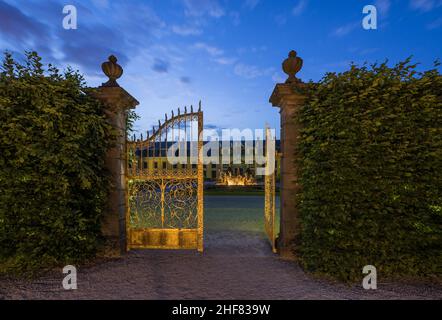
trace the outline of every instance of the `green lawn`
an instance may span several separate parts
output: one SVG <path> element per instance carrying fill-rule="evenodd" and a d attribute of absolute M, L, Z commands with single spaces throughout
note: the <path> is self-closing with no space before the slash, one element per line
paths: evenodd
<path fill-rule="evenodd" d="M 235 230 L 240 231 L 263 232 L 264 228 L 263 222 L 264 210 L 264 196 L 250 195 L 245 196 L 237 195 L 219 195 L 213 196 L 206 193 L 204 199 L 205 229 L 209 231 L 212 230 Z M 277 207 L 275 228 L 278 233 L 279 229 L 279 196 L 276 200 Z"/>

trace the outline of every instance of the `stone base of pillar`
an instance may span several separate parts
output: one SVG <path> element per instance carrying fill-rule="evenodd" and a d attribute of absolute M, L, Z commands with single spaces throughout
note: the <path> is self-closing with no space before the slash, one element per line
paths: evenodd
<path fill-rule="evenodd" d="M 117 236 L 105 236 L 104 238 L 104 242 L 103 255 L 107 258 L 109 258 L 120 257 L 123 252 L 121 251 L 120 238 Z"/>
<path fill-rule="evenodd" d="M 126 217 L 124 216 L 122 217 L 120 217 L 120 224 L 119 243 L 119 249 L 121 254 L 125 254 L 127 251 L 127 243 L 126 224 Z"/>
<path fill-rule="evenodd" d="M 291 261 L 296 261 L 297 259 L 297 258 L 292 247 L 278 242 L 277 247 L 278 245 L 277 251 L 281 259 Z"/>

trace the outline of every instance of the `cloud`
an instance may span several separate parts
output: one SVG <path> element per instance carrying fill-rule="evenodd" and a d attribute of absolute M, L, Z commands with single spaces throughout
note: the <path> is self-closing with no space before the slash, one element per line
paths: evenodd
<path fill-rule="evenodd" d="M 0 0 L 0 28 L 2 36 L 6 41 L 12 45 L 19 51 L 32 49 L 49 54 L 51 50 L 47 46 L 51 39 L 49 26 L 46 25 L 31 17 L 26 15 L 19 9 Z M 34 45 L 34 48 L 29 48 L 28 45 Z"/>
<path fill-rule="evenodd" d="M 153 9 L 144 3 L 141 3 L 133 1 L 112 1 L 110 13 L 106 14 L 101 23 L 104 25 L 110 25 L 114 20 L 114 28 L 124 30 L 124 38 L 130 39 L 129 43 L 135 43 L 139 46 L 144 46 L 147 38 L 153 36 L 160 38 L 168 33 L 167 25 L 156 13 Z"/>
<path fill-rule="evenodd" d="M 432 30 L 436 29 L 442 26 L 442 18 L 439 18 L 435 20 L 428 24 L 427 25 L 427 29 Z"/>
<path fill-rule="evenodd" d="M 195 44 L 194 43 L 193 48 L 194 48 L 206 51 L 209 55 L 214 56 L 219 56 L 223 54 L 224 53 L 223 50 L 220 49 L 216 47 L 208 45 L 208 44 L 201 42 L 199 42 Z"/>
<path fill-rule="evenodd" d="M 305 10 L 307 6 L 308 2 L 307 0 L 299 0 L 297 4 L 293 7 L 292 12 L 292 13 L 294 16 L 298 16 L 302 14 Z"/>
<path fill-rule="evenodd" d="M 380 49 L 378 48 L 363 48 L 365 49 L 361 49 L 358 53 L 360 55 L 370 55 L 380 51 Z"/>
<path fill-rule="evenodd" d="M 280 72 L 275 72 L 272 76 L 272 80 L 277 83 L 284 83 L 286 80 L 287 76 L 285 76 Z"/>
<path fill-rule="evenodd" d="M 388 14 L 389 11 L 391 6 L 391 1 L 389 0 L 376 0 L 375 3 L 376 8 L 380 11 L 379 12 L 385 15 Z"/>
<path fill-rule="evenodd" d="M 181 78 L 180 76 L 180 82 L 186 84 L 192 83 L 191 82 L 191 81 L 190 77 L 186 76 L 182 76 Z"/>
<path fill-rule="evenodd" d="M 214 18 L 219 18 L 225 15 L 225 11 L 221 6 L 216 0 L 182 0 L 185 7 L 185 15 L 195 17 L 199 17 L 207 15 Z"/>
<path fill-rule="evenodd" d="M 217 130 L 222 129 L 218 126 L 213 124 L 205 124 L 204 127 L 208 129 L 215 130 Z"/>
<path fill-rule="evenodd" d="M 118 57 L 119 64 L 124 66 L 128 60 L 125 49 L 123 45 L 116 46 L 117 39 L 124 39 L 124 36 L 114 30 L 102 25 L 88 26 L 83 25 L 76 30 L 66 30 L 60 28 L 58 36 L 61 41 L 57 42 L 58 47 L 63 56 L 61 60 L 66 63 L 73 63 L 82 66 L 91 73 L 95 73 L 92 70 L 99 72 L 99 64 L 105 60 L 111 53 Z M 85 48 L 87 48 L 87 54 L 85 54 Z"/>
<path fill-rule="evenodd" d="M 232 20 L 232 24 L 235 26 L 238 26 L 240 23 L 240 14 L 238 12 L 234 11 L 232 12 L 230 12 L 229 16 L 230 16 Z"/>
<path fill-rule="evenodd" d="M 337 37 L 341 37 L 346 35 L 350 33 L 357 28 L 361 24 L 358 22 L 353 22 L 355 23 L 350 23 L 346 25 L 341 26 L 332 31 L 332 35 Z"/>
<path fill-rule="evenodd" d="M 209 45 L 203 42 L 198 42 L 193 45 L 192 48 L 204 51 L 210 56 L 210 60 L 217 63 L 217 64 L 224 65 L 230 65 L 235 63 L 237 59 L 235 58 L 229 57 L 225 57 L 224 55 L 224 51 L 221 49 L 217 47 Z"/>
<path fill-rule="evenodd" d="M 165 31 L 166 24 L 160 19 L 150 7 L 144 4 L 136 4 L 128 2 L 95 0 L 93 5 L 85 6 L 79 3 L 75 3 L 79 14 L 78 30 L 66 30 L 62 28 L 62 1 L 48 0 L 44 2 L 31 0 L 15 5 L 0 0 L 0 26 L 3 49 L 7 48 L 12 51 L 36 50 L 43 58 L 63 68 L 68 64 L 80 69 L 87 75 L 94 76 L 101 74 L 100 65 L 111 54 L 117 55 L 120 64 L 124 67 L 128 60 L 129 53 L 132 58 L 138 55 L 146 45 L 154 37 L 160 38 Z M 101 6 L 100 10 L 94 6 Z"/>
<path fill-rule="evenodd" d="M 245 4 L 244 2 L 245 7 L 252 10 L 259 4 L 260 0 L 245 0 Z"/>
<path fill-rule="evenodd" d="M 274 19 L 277 25 L 281 26 L 286 24 L 287 22 L 287 17 L 283 14 L 279 14 L 274 17 Z"/>
<path fill-rule="evenodd" d="M 182 25 L 182 26 L 177 25 L 173 25 L 172 28 L 172 32 L 179 35 L 184 36 L 194 35 L 198 35 L 202 34 L 202 30 L 196 27 L 192 26 L 186 26 Z"/>
<path fill-rule="evenodd" d="M 256 66 L 239 63 L 239 64 L 235 65 L 234 69 L 234 73 L 237 75 L 247 79 L 252 79 L 266 75 L 273 71 L 273 68 L 266 69 L 264 70 Z"/>
<path fill-rule="evenodd" d="M 353 55 L 364 56 L 368 56 L 376 53 L 380 51 L 381 49 L 378 47 L 357 47 L 351 46 L 353 47 L 349 47 L 348 51 Z"/>
<path fill-rule="evenodd" d="M 167 61 L 157 58 L 154 59 L 154 63 L 152 66 L 152 70 L 153 70 L 159 73 L 168 73 L 169 69 L 169 64 Z"/>
<path fill-rule="evenodd" d="M 219 57 L 217 58 L 213 58 L 212 60 L 217 63 L 223 65 L 230 65 L 236 62 L 237 59 L 235 58 Z"/>
<path fill-rule="evenodd" d="M 410 6 L 413 10 L 417 10 L 423 12 L 427 12 L 432 10 L 435 8 L 442 6 L 442 1 L 440 0 L 410 0 Z"/>
<path fill-rule="evenodd" d="M 103 9 L 107 9 L 109 6 L 109 0 L 92 0 L 92 3 L 98 8 Z"/>
<path fill-rule="evenodd" d="M 267 51 L 268 47 L 267 49 L 267 46 L 263 45 L 262 46 L 256 47 L 254 46 L 250 48 L 252 49 L 250 49 L 252 53 L 262 52 Z"/>

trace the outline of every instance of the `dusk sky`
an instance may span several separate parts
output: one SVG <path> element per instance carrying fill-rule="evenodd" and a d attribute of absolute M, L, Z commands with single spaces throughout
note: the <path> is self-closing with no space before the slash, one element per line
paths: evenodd
<path fill-rule="evenodd" d="M 415 62 L 420 62 L 422 70 L 431 68 L 435 59 L 442 58 L 442 0 L 347 0 L 343 1 L 321 0 L 289 0 L 281 1 L 259 0 L 173 0 L 169 1 L 105 0 L 72 1 L 38 0 L 0 0 L 0 49 L 20 54 L 27 50 L 36 50 L 48 62 L 54 62 L 61 68 L 71 65 L 85 75 L 89 86 L 97 86 L 106 81 L 100 67 L 110 54 L 115 54 L 125 70 L 119 84 L 141 102 L 137 110 L 141 118 L 135 128 L 145 131 L 173 109 L 196 103 L 202 99 L 206 128 L 262 128 L 267 121 L 274 129 L 279 127 L 279 111 L 271 106 L 268 101 L 275 84 L 286 79 L 281 69 L 281 63 L 292 48 L 304 59 L 304 67 L 298 76 L 305 81 L 311 80 L 318 81 L 327 72 L 346 70 L 351 61 L 358 63 L 382 61 L 387 57 L 393 64 L 413 54 Z M 362 26 L 362 8 L 370 3 L 376 5 L 378 10 L 378 30 L 364 30 Z M 78 30 L 65 30 L 62 25 L 64 5 L 75 5 L 78 11 Z"/>

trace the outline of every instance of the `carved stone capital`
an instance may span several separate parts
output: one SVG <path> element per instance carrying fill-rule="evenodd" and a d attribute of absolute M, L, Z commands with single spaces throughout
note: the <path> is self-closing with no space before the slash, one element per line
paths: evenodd
<path fill-rule="evenodd" d="M 115 113 L 135 108 L 139 103 L 136 99 L 125 90 L 120 87 L 114 87 L 102 86 L 91 91 L 90 94 L 104 103 L 108 112 Z"/>
<path fill-rule="evenodd" d="M 285 83 L 283 84 L 277 84 L 274 89 L 269 101 L 272 105 L 272 106 L 282 108 L 301 105 L 305 101 L 305 96 L 300 93 L 295 89 L 302 88 L 306 85 L 302 83 L 290 84 L 292 83 Z"/>

